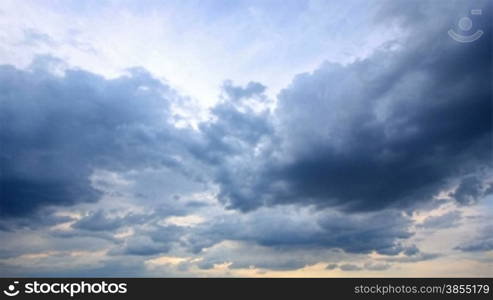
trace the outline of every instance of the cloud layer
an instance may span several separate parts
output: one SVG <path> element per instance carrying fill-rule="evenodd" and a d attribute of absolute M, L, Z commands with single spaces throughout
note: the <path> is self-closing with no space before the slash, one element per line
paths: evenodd
<path fill-rule="evenodd" d="M 429 200 L 443 190 L 459 181 L 464 180 L 456 194 L 458 202 L 467 203 L 483 193 L 490 186 L 484 182 L 485 172 L 491 167 L 492 131 L 492 46 L 487 40 L 463 46 L 443 35 L 437 37 L 433 34 L 424 37 L 421 31 L 401 42 L 390 44 L 366 59 L 346 65 L 326 63 L 310 74 L 299 74 L 290 85 L 280 93 L 278 105 L 273 117 L 276 121 L 276 133 L 279 141 L 260 162 L 243 163 L 237 168 L 254 169 L 254 180 L 244 193 L 244 179 L 239 184 L 227 181 L 222 182 L 222 199 L 231 207 L 246 211 L 265 205 L 296 203 L 338 207 L 348 211 L 368 211 L 391 207 L 411 207 L 417 203 Z M 464 177 L 478 173 L 478 177 Z M 419 42 L 410 43 L 413 38 Z"/>
<path fill-rule="evenodd" d="M 1 155 L 2 172 L 1 176 L 2 198 L 0 213 L 3 217 L 27 214 L 47 205 L 62 205 L 97 200 L 101 194 L 91 185 L 90 176 L 97 168 L 115 170 L 173 165 L 173 145 L 175 138 L 168 136 L 180 132 L 168 123 L 170 117 L 169 106 L 172 97 L 176 97 L 171 89 L 150 76 L 146 71 L 139 69 L 129 70 L 129 75 L 112 80 L 108 80 L 83 70 L 66 70 L 63 76 L 52 75 L 46 68 L 58 63 L 49 57 L 34 63 L 31 70 L 22 71 L 9 66 L 2 66 L 0 70 L 2 93 L 1 112 L 2 128 L 0 138 L 2 142 Z"/>
<path fill-rule="evenodd" d="M 199 101 L 174 90 L 170 83 L 142 68 L 126 69 L 123 75 L 108 78 L 80 68 L 69 67 L 66 61 L 49 56 L 40 56 L 24 69 L 10 64 L 0 65 L 0 239 L 9 242 L 0 247 L 0 275 L 20 274 L 115 275 L 158 274 L 159 269 L 174 275 L 201 275 L 216 272 L 255 272 L 300 270 L 316 266 L 322 272 L 359 274 L 394 271 L 394 266 L 443 259 L 447 254 L 424 242 L 423 231 L 428 237 L 460 227 L 465 238 L 449 243 L 450 255 L 491 252 L 491 231 L 484 220 L 491 207 L 493 130 L 491 17 L 475 24 L 484 30 L 484 36 L 474 43 L 460 44 L 447 36 L 451 14 L 471 8 L 460 2 L 441 3 L 389 1 L 380 3 L 372 27 L 395 29 L 399 34 L 359 58 L 340 62 L 327 61 L 295 76 L 273 99 L 266 84 L 253 78 L 240 85 L 225 79 L 214 103 L 205 113 L 193 105 Z M 58 44 L 42 32 L 23 30 L 28 46 Z M 182 122 L 185 114 L 206 116 L 190 123 Z M 490 4 L 481 2 L 484 13 L 490 12 Z M 480 231 L 474 236 L 468 232 L 472 229 Z"/>

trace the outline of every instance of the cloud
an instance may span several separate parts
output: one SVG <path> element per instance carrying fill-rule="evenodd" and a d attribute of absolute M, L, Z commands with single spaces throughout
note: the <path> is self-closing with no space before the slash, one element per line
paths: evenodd
<path fill-rule="evenodd" d="M 325 62 L 310 73 L 299 74 L 279 94 L 275 104 L 266 96 L 267 86 L 253 80 L 242 86 L 224 81 L 219 103 L 209 110 L 210 119 L 200 122 L 193 128 L 175 126 L 178 117 L 173 107 L 187 100 L 142 69 L 130 69 L 125 76 L 108 79 L 87 71 L 68 68 L 63 61 L 45 57 L 36 61 L 25 71 L 8 65 L 0 66 L 0 163 L 1 167 L 0 237 L 8 243 L 0 249 L 1 265 L 10 274 L 38 274 L 24 263 L 17 272 L 11 269 L 25 255 L 57 249 L 43 265 L 43 274 L 140 274 L 145 259 L 164 253 L 188 257 L 180 268 L 207 270 L 219 264 L 232 269 L 257 268 L 275 270 L 295 270 L 318 263 L 331 262 L 326 269 L 382 271 L 389 269 L 392 263 L 411 263 L 434 259 L 442 254 L 422 252 L 409 241 L 415 228 L 410 211 L 416 208 L 423 210 L 442 203 L 428 201 L 441 192 L 454 190 L 448 195 L 463 205 L 473 205 L 493 190 L 488 178 L 491 173 L 492 120 L 491 21 L 479 24 L 486 31 L 482 40 L 465 45 L 449 40 L 445 27 L 451 25 L 440 11 L 457 12 L 444 4 L 401 4 L 397 8 L 383 11 L 378 23 L 404 31 L 402 37 L 383 45 L 365 58 L 342 63 Z M 71 270 L 48 271 L 49 262 L 64 262 L 82 249 L 98 253 L 89 266 L 79 263 Z M 457 224 L 461 216 L 457 211 L 427 219 L 418 228 L 445 228 Z M 456 248 L 463 251 L 491 251 L 490 235 L 481 233 L 476 240 Z M 39 31 L 25 32 L 34 44 L 47 44 L 52 39 Z M 70 205 L 77 217 L 56 214 Z M 375 254 L 383 257 L 370 262 L 365 261 Z"/>
<path fill-rule="evenodd" d="M 363 265 L 359 265 L 350 263 L 339 264 L 331 263 L 327 265 L 325 269 L 328 270 L 334 270 L 338 269 L 342 271 L 360 271 L 364 270 L 373 271 L 383 271 L 387 270 L 391 268 L 391 264 L 383 263 L 368 262 Z"/>
<path fill-rule="evenodd" d="M 245 87 L 237 86 L 233 85 L 233 81 L 225 81 L 222 88 L 225 93 L 230 100 L 234 101 L 238 101 L 256 96 L 262 95 L 267 88 L 259 82 L 249 82 Z"/>
<path fill-rule="evenodd" d="M 194 226 L 179 226 L 160 221 L 159 213 L 154 216 L 129 216 L 111 217 L 101 212 L 94 212 L 83 218 L 71 227 L 79 230 L 66 233 L 67 238 L 90 236 L 108 239 L 114 243 L 109 254 L 113 256 L 124 255 L 152 256 L 175 251 L 184 251 L 200 258 L 199 269 L 210 269 L 216 264 L 231 263 L 230 268 L 235 269 L 249 268 L 253 265 L 257 268 L 276 270 L 294 270 L 325 261 L 339 261 L 350 256 L 368 255 L 373 252 L 390 256 L 399 255 L 403 257 L 415 255 L 419 250 L 414 246 L 405 246 L 402 242 L 412 236 L 411 227 L 412 223 L 410 218 L 397 211 L 387 211 L 376 213 L 364 213 L 346 214 L 334 211 L 320 211 L 294 206 L 266 208 L 244 214 L 240 213 L 222 214 L 207 218 Z M 123 226 L 130 226 L 132 232 L 129 237 L 115 238 L 115 234 L 122 231 Z M 94 224 L 87 227 L 82 224 Z M 145 222 L 139 223 L 140 218 Z"/>
<path fill-rule="evenodd" d="M 118 216 L 110 217 L 103 211 L 99 210 L 99 211 L 89 213 L 89 214 L 71 225 L 72 228 L 77 229 L 92 231 L 114 231 L 126 225 L 136 225 L 152 221 L 155 216 L 150 214 L 136 214 L 130 213 L 124 216 Z"/>
<path fill-rule="evenodd" d="M 119 254 L 134 255 L 145 256 L 154 255 L 168 252 L 172 246 L 169 244 L 157 243 L 153 241 L 147 237 L 143 236 L 137 236 L 129 239 L 125 242 L 125 245 L 121 252 L 117 250 L 111 254 Z"/>
<path fill-rule="evenodd" d="M 125 170 L 169 165 L 167 158 L 173 157 L 171 142 L 178 139 L 170 137 L 171 133 L 181 135 L 169 122 L 169 98 L 177 97 L 172 90 L 141 69 L 129 69 L 129 75 L 109 80 L 86 71 L 67 69 L 61 77 L 47 71 L 49 67 L 46 59 L 32 63 L 34 68 L 24 71 L 5 65 L 0 67 L 1 142 L 0 156 L 2 168 L 0 177 L 1 191 L 0 215 L 4 217 L 26 215 L 42 207 L 52 205 L 69 205 L 82 202 L 95 202 L 102 194 L 91 185 L 90 176 L 96 169 Z"/>
<path fill-rule="evenodd" d="M 389 269 L 390 267 L 391 269 L 391 265 L 386 263 L 366 263 L 364 266 L 364 267 L 366 270 L 375 271 L 384 271 Z"/>
<path fill-rule="evenodd" d="M 362 268 L 356 265 L 352 264 L 343 264 L 338 267 L 343 271 L 358 271 L 362 270 Z"/>
<path fill-rule="evenodd" d="M 14 274 L 20 276 L 35 276 L 40 277 L 45 276 L 58 277 L 80 277 L 97 276 L 106 277 L 110 276 L 131 277 L 145 276 L 146 271 L 142 262 L 138 256 L 125 256 L 125 260 L 120 257 L 107 257 L 101 252 L 72 252 L 68 251 L 59 253 L 35 260 L 20 259 L 15 260 L 16 264 L 0 262 L 0 275 L 5 276 Z"/>
<path fill-rule="evenodd" d="M 460 184 L 457 188 L 451 195 L 456 201 L 463 205 L 469 205 L 477 203 L 481 199 L 487 195 L 491 193 L 491 189 L 493 186 L 493 182 L 486 183 L 474 176 L 470 177 L 467 177 L 462 180 Z"/>
<path fill-rule="evenodd" d="M 387 262 L 408 263 L 412 263 L 430 260 L 440 257 L 441 255 L 437 253 L 427 253 L 419 251 L 415 251 L 417 252 L 412 254 L 408 254 L 407 256 L 405 256 L 387 257 L 383 259 Z"/>
<path fill-rule="evenodd" d="M 272 117 L 275 130 L 271 144 L 259 155 L 243 156 L 244 160 L 232 166 L 225 164 L 222 171 L 228 175 L 217 178 L 221 188 L 220 200 L 231 208 L 247 212 L 263 206 L 293 203 L 323 207 L 333 207 L 347 211 L 373 211 L 391 207 L 400 209 L 412 208 L 431 199 L 441 191 L 452 186 L 455 181 L 468 176 L 477 176 L 484 180 L 484 168 L 491 170 L 492 126 L 492 62 L 490 37 L 466 45 L 455 42 L 446 35 L 447 19 L 425 18 L 435 30 L 426 32 L 421 25 L 407 24 L 409 33 L 407 37 L 383 47 L 367 58 L 345 65 L 327 62 L 311 73 L 300 74 L 278 96 L 277 108 Z M 431 13 L 440 11 L 440 6 L 430 5 Z M 469 196 L 479 186 L 469 184 Z M 491 36 L 490 26 L 485 26 L 485 37 Z"/>
<path fill-rule="evenodd" d="M 47 34 L 40 32 L 34 28 L 24 29 L 24 40 L 22 44 L 30 46 L 36 46 L 42 44 L 46 44 L 50 46 L 55 46 L 56 44 L 51 37 Z"/>
<path fill-rule="evenodd" d="M 34 229 L 44 228 L 67 222 L 76 221 L 73 217 L 66 215 L 59 215 L 55 209 L 44 209 L 43 212 L 39 212 L 31 214 L 27 216 L 19 217 L 12 219 L 9 218 L 0 220 L 0 231 L 14 231 L 20 229 L 29 229 L 36 230 Z"/>
<path fill-rule="evenodd" d="M 420 227 L 428 229 L 434 229 L 451 228 L 458 225 L 461 219 L 461 213 L 458 211 L 452 211 L 445 214 L 438 216 L 431 216 L 426 218 L 422 223 L 417 226 Z"/>
<path fill-rule="evenodd" d="M 339 269 L 342 271 L 350 271 L 348 272 L 355 271 L 367 270 L 372 271 L 383 271 L 388 270 L 391 266 L 390 264 L 384 263 L 380 263 L 368 262 L 361 266 L 356 264 L 347 263 L 341 264 L 339 264 L 331 263 L 327 265 L 325 269 L 328 270 L 332 270 Z"/>
<path fill-rule="evenodd" d="M 209 122 L 204 122 L 199 124 L 200 136 L 197 140 L 187 141 L 188 151 L 194 155 L 196 159 L 203 161 L 209 165 L 209 175 L 220 177 L 229 172 L 228 168 L 233 166 L 229 165 L 228 162 L 244 155 L 248 155 L 252 148 L 266 140 L 270 140 L 273 131 L 271 123 L 269 119 L 269 112 L 267 108 L 263 107 L 265 95 L 262 94 L 263 89 L 255 93 L 256 97 L 241 100 L 228 97 L 211 109 L 211 115 L 213 119 Z M 230 83 L 229 88 L 244 91 L 242 87 L 233 86 Z M 253 97 L 253 92 L 241 96 L 240 98 L 245 97 Z M 219 165 L 224 167 L 217 170 L 213 168 Z M 213 175 L 217 171 L 218 175 Z"/>
<path fill-rule="evenodd" d="M 411 222 L 409 218 L 396 211 L 386 211 L 375 213 L 345 214 L 334 211 L 326 211 L 316 212 L 295 206 L 281 209 L 266 208 L 243 215 L 227 215 L 213 220 L 196 228 L 192 236 L 187 239 L 187 246 L 196 252 L 226 240 L 243 241 L 252 242 L 261 246 L 283 249 L 341 249 L 348 253 L 367 254 L 373 251 L 387 255 L 395 255 L 407 251 L 408 247 L 403 246 L 400 242 L 412 236 L 410 229 Z"/>
<path fill-rule="evenodd" d="M 469 242 L 463 244 L 455 248 L 458 250 L 469 252 L 489 251 L 493 251 L 493 226 L 489 225 L 484 227 L 475 238 L 475 239 Z"/>
<path fill-rule="evenodd" d="M 198 264 L 199 269 L 207 270 L 212 268 L 216 265 L 228 263 L 230 269 L 246 269 L 281 270 L 295 270 L 329 260 L 337 262 L 346 259 L 350 256 L 342 251 L 334 249 L 323 249 L 319 248 L 303 249 L 293 249 L 269 247 L 258 245 L 254 243 L 246 241 L 225 241 L 208 248 L 206 252 L 200 253 L 200 260 Z"/>

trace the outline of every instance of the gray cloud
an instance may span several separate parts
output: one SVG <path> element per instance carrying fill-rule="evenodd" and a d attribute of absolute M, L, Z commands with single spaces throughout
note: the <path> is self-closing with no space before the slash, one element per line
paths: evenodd
<path fill-rule="evenodd" d="M 0 275 L 7 276 L 58 277 L 78 277 L 97 276 L 106 277 L 110 276 L 127 277 L 132 277 L 145 276 L 147 271 L 141 260 L 138 256 L 125 256 L 125 258 L 119 257 L 106 258 L 96 261 L 84 261 L 84 257 L 78 257 L 74 258 L 70 253 L 60 253 L 60 254 L 46 258 L 41 265 L 17 265 L 13 266 L 8 264 L 0 263 Z M 78 259 L 82 261 L 74 261 Z"/>
<path fill-rule="evenodd" d="M 7 66 L 0 66 L 1 143 L 0 155 L 2 170 L 0 177 L 1 191 L 0 216 L 21 216 L 48 205 L 61 205 L 96 201 L 101 193 L 92 187 L 89 177 L 95 168 L 118 170 L 166 165 L 166 158 L 172 155 L 173 141 L 182 134 L 167 123 L 169 108 L 167 97 L 175 97 L 173 91 L 140 69 L 129 70 L 130 75 L 109 80 L 82 70 L 68 70 L 60 77 L 46 71 L 47 63 L 45 58 L 41 63 L 35 61 L 31 70 L 23 71 Z"/>
<path fill-rule="evenodd" d="M 266 140 L 268 141 L 272 138 L 273 130 L 269 117 L 269 111 L 265 109 L 259 112 L 255 112 L 250 106 L 238 101 L 238 99 L 226 98 L 211 109 L 211 113 L 214 118 L 214 121 L 201 123 L 199 127 L 202 135 L 197 139 L 186 142 L 188 146 L 188 151 L 194 155 L 197 159 L 213 166 L 221 165 L 224 167 L 217 170 L 220 175 L 214 175 L 221 179 L 223 174 L 229 172 L 228 168 L 231 167 L 228 162 L 244 155 L 248 155 L 252 148 Z M 256 94 L 261 98 L 257 99 L 251 99 L 254 106 L 263 102 L 263 94 Z M 242 88 L 230 85 L 230 88 L 236 88 L 242 90 Z M 211 169 L 209 175 L 213 175 L 215 171 Z"/>
<path fill-rule="evenodd" d="M 364 266 L 364 267 L 366 270 L 375 271 L 381 271 L 388 270 L 391 266 L 390 264 L 384 263 L 366 263 Z"/>
<path fill-rule="evenodd" d="M 411 220 L 397 211 L 386 211 L 375 213 L 352 214 L 348 215 L 332 211 L 295 213 L 295 208 L 290 209 L 264 209 L 257 212 L 252 212 L 242 216 L 225 216 L 214 220 L 210 223 L 198 227 L 192 236 L 186 240 L 189 248 L 196 252 L 225 240 L 248 241 L 263 246 L 281 249 L 289 249 L 332 248 L 341 249 L 348 253 L 365 254 L 375 251 L 381 254 L 394 255 L 408 251 L 409 247 L 402 246 L 399 242 L 412 236 L 410 229 Z"/>
<path fill-rule="evenodd" d="M 440 254 L 436 253 L 427 253 L 419 251 L 417 251 L 417 252 L 411 255 L 395 257 L 390 257 L 383 259 L 384 261 L 388 262 L 407 263 L 411 263 L 430 260 L 440 257 Z"/>
<path fill-rule="evenodd" d="M 129 75 L 113 79 L 106 79 L 86 71 L 68 69 L 63 76 L 54 75 L 51 59 L 35 61 L 29 70 L 20 70 L 10 66 L 0 66 L 0 158 L 1 172 L 0 233 L 13 246 L 5 246 L 0 256 L 7 257 L 35 250 L 41 252 L 51 248 L 73 250 L 109 250 L 110 258 L 101 265 L 88 267 L 81 272 L 119 276 L 142 271 L 142 259 L 177 249 L 205 256 L 199 267 L 206 269 L 217 263 L 232 262 L 231 268 L 254 267 L 281 270 L 292 270 L 323 261 L 338 262 L 328 265 L 328 269 L 381 271 L 388 269 L 391 262 L 404 263 L 435 259 L 439 254 L 425 253 L 403 242 L 412 236 L 412 219 L 402 210 L 429 207 L 432 196 L 460 181 L 459 187 L 450 196 L 462 204 L 474 204 L 493 189 L 485 179 L 491 171 L 492 123 L 491 19 L 478 24 L 486 30 L 482 40 L 466 45 L 455 43 L 445 34 L 448 24 L 440 12 L 455 13 L 447 4 L 409 4 L 410 10 L 403 9 L 400 1 L 399 9 L 382 11 L 379 22 L 390 25 L 396 18 L 407 34 L 403 40 L 390 43 L 364 59 L 345 65 L 326 62 L 312 73 L 300 74 L 279 95 L 276 111 L 261 109 L 266 101 L 265 86 L 253 81 L 242 87 L 225 81 L 221 102 L 210 110 L 213 121 L 199 123 L 198 130 L 178 129 L 171 124 L 170 102 L 182 99 L 167 86 L 140 69 L 129 70 Z M 151 211 L 146 214 L 118 214 L 101 207 L 94 207 L 67 231 L 42 233 L 53 246 L 17 242 L 10 230 L 33 229 L 76 220 L 54 215 L 53 207 L 96 202 L 101 196 L 131 196 L 133 202 Z M 181 202 L 178 195 L 195 192 L 212 182 L 219 186 L 218 199 L 227 207 L 238 211 L 214 216 L 193 228 L 159 224 L 159 220 L 172 215 L 184 215 L 208 206 L 200 201 Z M 90 178 L 96 170 L 128 172 L 138 187 L 127 190 Z M 365 255 L 374 252 L 389 256 L 381 263 L 358 265 L 340 263 L 344 255 Z M 445 228 L 457 223 L 461 215 L 451 213 L 443 216 L 427 218 L 421 226 L 427 228 Z M 490 234 L 482 234 L 477 240 L 456 248 L 465 251 L 487 251 L 492 249 Z M 117 240 L 113 235 L 124 226 L 132 226 L 135 235 Z M 242 246 L 225 250 L 217 245 L 232 240 Z M 22 243 L 33 248 L 15 250 Z"/>
<path fill-rule="evenodd" d="M 113 231 L 122 227 L 126 225 L 136 225 L 149 222 L 153 220 L 156 216 L 151 214 L 134 214 L 130 213 L 124 216 L 120 216 L 110 217 L 102 211 L 100 209 L 99 211 L 93 212 L 82 218 L 73 224 L 72 223 L 72 228 L 91 231 Z"/>
<path fill-rule="evenodd" d="M 384 47 L 367 58 L 344 66 L 332 63 L 325 63 L 312 73 L 298 75 L 291 84 L 280 93 L 278 106 L 273 117 L 278 140 L 261 154 L 235 165 L 224 165 L 224 176 L 218 178 L 221 188 L 220 199 L 231 208 L 247 211 L 263 206 L 292 203 L 313 204 L 322 207 L 335 207 L 347 211 L 369 211 L 382 209 L 386 207 L 411 208 L 430 199 L 444 188 L 450 187 L 452 181 L 465 176 L 485 176 L 484 169 L 491 169 L 492 127 L 492 65 L 491 23 L 484 24 L 486 38 L 467 45 L 455 42 L 445 34 L 448 19 L 434 18 L 434 13 L 440 14 L 441 5 L 428 4 L 427 19 L 419 25 L 407 24 L 409 36 L 403 41 Z M 435 30 L 421 31 L 431 25 Z M 474 191 L 478 186 L 468 185 Z"/>
<path fill-rule="evenodd" d="M 458 250 L 469 252 L 489 251 L 493 250 L 493 226 L 489 225 L 482 228 L 482 229 L 475 238 L 475 239 L 469 242 L 464 244 L 455 248 Z"/>
<path fill-rule="evenodd" d="M 223 85 L 223 90 L 229 99 L 233 101 L 238 101 L 256 96 L 262 96 L 262 95 L 266 89 L 266 87 L 260 83 L 256 82 L 249 82 L 245 87 L 237 86 L 233 85 L 232 81 L 225 81 Z"/>
<path fill-rule="evenodd" d="M 297 249 L 275 248 L 257 245 L 254 243 L 239 241 L 218 244 L 210 248 L 205 252 L 201 254 L 202 259 L 198 265 L 202 269 L 208 269 L 213 268 L 215 264 L 231 263 L 229 268 L 233 269 L 246 268 L 251 268 L 275 270 L 296 270 L 301 268 L 328 260 L 337 262 L 346 259 L 350 256 L 342 251 L 335 249 L 322 249 L 318 248 L 304 249 Z"/>
<path fill-rule="evenodd" d="M 29 28 L 29 29 L 24 30 L 24 39 L 22 42 L 22 44 L 30 46 L 36 46 L 41 44 L 45 44 L 49 46 L 56 46 L 56 44 L 50 36 L 37 30 L 33 28 Z"/>
<path fill-rule="evenodd" d="M 343 264 L 338 267 L 343 271 L 359 271 L 363 269 L 357 265 L 353 264 Z"/>
<path fill-rule="evenodd" d="M 451 212 L 438 216 L 431 216 L 426 218 L 423 222 L 424 223 L 417 225 L 420 227 L 430 229 L 436 229 L 449 228 L 454 227 L 458 225 L 461 219 L 461 213 L 458 211 L 451 211 Z"/>
<path fill-rule="evenodd" d="M 343 271 L 359 271 L 363 270 L 376 271 L 381 271 L 388 270 L 391 266 L 390 264 L 384 263 L 374 263 L 368 262 L 361 266 L 356 264 L 351 264 L 347 263 L 338 265 L 339 264 L 332 263 L 327 265 L 326 268 L 328 270 L 332 270 L 339 269 Z"/>
<path fill-rule="evenodd" d="M 119 254 L 132 255 L 145 256 L 154 255 L 162 253 L 165 253 L 169 251 L 171 247 L 171 243 L 157 243 L 145 236 L 136 236 L 130 238 L 126 240 L 123 249 L 119 249 L 110 253 L 114 255 Z"/>
<path fill-rule="evenodd" d="M 467 177 L 463 179 L 458 187 L 451 195 L 457 202 L 463 205 L 469 205 L 477 203 L 481 199 L 487 195 L 491 193 L 492 183 L 486 183 L 474 176 L 470 177 Z"/>
<path fill-rule="evenodd" d="M 14 231 L 20 229 L 30 229 L 34 230 L 51 226 L 66 222 L 75 221 L 75 219 L 69 216 L 65 216 L 57 215 L 55 209 L 44 209 L 28 216 L 18 217 L 14 219 L 9 218 L 0 220 L 0 231 Z"/>

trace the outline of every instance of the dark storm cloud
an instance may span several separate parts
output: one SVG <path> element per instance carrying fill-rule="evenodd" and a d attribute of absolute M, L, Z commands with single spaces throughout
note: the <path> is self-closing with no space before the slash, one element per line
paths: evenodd
<path fill-rule="evenodd" d="M 42 210 L 27 216 L 20 217 L 13 219 L 0 219 L 0 231 L 11 231 L 22 228 L 37 229 L 56 225 L 62 223 L 73 221 L 75 221 L 75 219 L 69 216 L 65 216 L 57 215 L 55 210 L 51 209 L 44 209 Z"/>
<path fill-rule="evenodd" d="M 493 183 L 486 183 L 486 184 L 476 177 L 467 177 L 463 179 L 458 187 L 451 195 L 457 202 L 463 205 L 468 205 L 475 204 L 479 200 L 492 192 L 491 188 L 493 187 Z"/>
<path fill-rule="evenodd" d="M 421 22 L 403 22 L 407 38 L 383 47 L 367 58 L 344 66 L 327 62 L 312 73 L 298 75 L 291 84 L 279 94 L 278 106 L 274 116 L 278 141 L 261 156 L 247 162 L 237 163 L 233 173 L 229 164 L 224 167 L 226 176 L 218 177 L 221 188 L 220 199 L 231 208 L 247 211 L 266 205 L 297 203 L 304 205 L 314 204 L 321 207 L 336 207 L 348 211 L 372 211 L 388 207 L 403 208 L 412 207 L 429 199 L 461 178 L 478 175 L 481 182 L 491 168 L 492 130 L 492 64 L 491 19 L 482 23 L 484 36 L 474 43 L 464 44 L 452 40 L 446 33 L 450 17 L 438 17 L 443 5 L 450 13 L 450 6 L 445 3 L 420 2 L 419 10 L 425 13 Z M 469 180 L 458 191 L 458 200 L 477 198 L 479 185 Z M 485 14 L 492 12 L 484 7 Z"/>
<path fill-rule="evenodd" d="M 96 201 L 101 194 L 91 186 L 90 175 L 96 168 L 119 170 L 164 164 L 172 146 L 171 127 L 166 121 L 169 113 L 168 97 L 176 97 L 172 91 L 141 69 L 129 70 L 130 75 L 108 80 L 94 74 L 80 70 L 67 70 L 63 76 L 57 76 L 47 71 L 55 60 L 45 59 L 33 63 L 32 70 L 22 71 L 10 66 L 0 66 L 0 139 L 1 143 L 0 154 L 1 173 L 0 178 L 1 195 L 0 216 L 22 216 L 47 205 L 62 205 Z M 174 134 L 180 135 L 177 129 Z"/>

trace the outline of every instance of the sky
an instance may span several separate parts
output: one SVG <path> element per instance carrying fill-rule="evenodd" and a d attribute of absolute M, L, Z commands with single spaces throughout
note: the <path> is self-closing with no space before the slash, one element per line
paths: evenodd
<path fill-rule="evenodd" d="M 0 276 L 255 277 L 493 277 L 493 77 L 492 4 L 490 0 L 410 1 L 398 0 L 348 1 L 228 1 L 224 0 L 188 1 L 23 1 L 3 0 L 0 4 L 0 258 Z"/>

